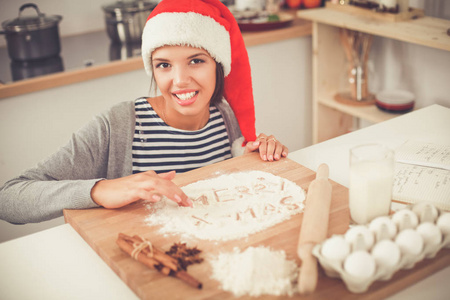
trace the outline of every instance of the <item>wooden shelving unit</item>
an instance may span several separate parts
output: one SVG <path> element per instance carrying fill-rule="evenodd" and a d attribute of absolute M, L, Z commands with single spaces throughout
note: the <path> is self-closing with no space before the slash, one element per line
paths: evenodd
<path fill-rule="evenodd" d="M 302 10 L 297 13 L 298 17 L 309 20 L 313 22 L 312 34 L 313 38 L 313 124 L 313 142 L 317 143 L 346 133 L 353 127 L 353 118 L 358 118 L 376 123 L 390 119 L 396 116 L 379 110 L 374 106 L 354 106 L 342 104 L 334 100 L 334 96 L 340 87 L 340 80 L 346 63 L 346 59 L 339 38 L 339 28 L 345 28 L 401 41 L 420 45 L 443 50 L 450 51 L 450 37 L 446 34 L 450 26 L 450 20 L 427 17 L 423 17 L 406 21 L 397 22 L 381 20 L 377 18 L 372 18 L 358 14 L 350 13 L 328 8 L 313 9 Z"/>

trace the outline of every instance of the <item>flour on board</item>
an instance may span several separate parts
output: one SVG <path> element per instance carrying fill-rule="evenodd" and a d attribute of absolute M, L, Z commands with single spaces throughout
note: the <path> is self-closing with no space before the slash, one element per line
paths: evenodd
<path fill-rule="evenodd" d="M 220 282 L 220 285 L 223 290 L 231 292 L 237 297 L 245 295 L 249 295 L 255 297 L 262 295 L 277 295 L 275 296 L 287 295 L 291 296 L 295 293 L 298 274 L 298 267 L 295 261 L 286 259 L 286 255 L 284 251 L 274 251 L 262 246 L 256 248 L 250 247 L 241 253 L 236 247 L 229 253 L 221 253 L 216 257 L 210 261 L 212 268 L 212 278 Z"/>
<path fill-rule="evenodd" d="M 164 233 L 178 233 L 191 235 L 204 240 L 229 240 L 241 238 L 260 231 L 283 221 L 303 211 L 304 206 L 305 194 L 303 190 L 293 182 L 267 172 L 257 171 L 250 171 L 226 174 L 213 178 L 195 182 L 181 188 L 193 201 L 193 207 L 179 207 L 176 203 L 165 198 L 159 202 L 147 205 L 150 212 L 146 220 L 149 225 L 161 225 L 160 230 Z"/>

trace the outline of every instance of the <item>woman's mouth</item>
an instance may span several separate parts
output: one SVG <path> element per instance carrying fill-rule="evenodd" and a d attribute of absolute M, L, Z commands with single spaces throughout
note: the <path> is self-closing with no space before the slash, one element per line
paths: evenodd
<path fill-rule="evenodd" d="M 183 92 L 173 93 L 173 95 L 177 98 L 177 102 L 181 105 L 189 105 L 196 101 L 198 91 L 193 91 L 189 92 Z"/>

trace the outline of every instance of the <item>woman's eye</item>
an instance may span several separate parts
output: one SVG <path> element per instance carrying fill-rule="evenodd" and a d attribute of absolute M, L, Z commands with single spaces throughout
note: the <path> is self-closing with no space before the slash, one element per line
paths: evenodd
<path fill-rule="evenodd" d="M 160 63 L 156 65 L 156 68 L 168 68 L 170 65 L 167 63 Z"/>
<path fill-rule="evenodd" d="M 191 64 L 197 64 L 202 63 L 205 61 L 201 59 L 193 59 L 192 61 L 191 59 Z"/>

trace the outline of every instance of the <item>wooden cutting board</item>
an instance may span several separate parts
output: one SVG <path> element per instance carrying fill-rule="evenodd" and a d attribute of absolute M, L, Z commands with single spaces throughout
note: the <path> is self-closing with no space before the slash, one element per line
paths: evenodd
<path fill-rule="evenodd" d="M 146 225 L 145 220 L 149 213 L 144 203 L 139 202 L 120 209 L 110 210 L 101 208 L 85 210 L 64 210 L 65 219 L 140 298 L 147 299 L 234 299 L 233 294 L 221 290 L 218 282 L 211 278 L 211 267 L 207 259 L 221 252 L 230 252 L 235 246 L 244 251 L 247 247 L 267 246 L 274 250 L 285 250 L 288 259 L 296 260 L 300 264 L 296 252 L 300 227 L 303 214 L 299 214 L 281 223 L 243 239 L 220 242 L 205 241 L 194 239 L 188 241 L 188 247 L 196 246 L 203 251 L 204 263 L 188 267 L 188 273 L 203 283 L 203 290 L 198 290 L 173 277 L 168 277 L 146 267 L 123 253 L 115 243 L 119 232 L 129 235 L 139 235 L 151 241 L 156 247 L 167 251 L 174 242 L 186 241 L 178 235 L 163 235 L 158 232 L 158 227 Z M 450 264 L 450 250 L 441 250 L 436 258 L 419 264 L 412 270 L 398 272 L 389 282 L 375 282 L 366 294 L 353 294 L 348 291 L 341 280 L 328 278 L 320 271 L 318 285 L 315 293 L 303 298 L 299 294 L 285 299 L 340 299 L 383 298 L 400 290 Z M 211 178 L 220 174 L 249 170 L 261 170 L 291 180 L 307 191 L 309 184 L 315 177 L 315 172 L 289 159 L 283 159 L 277 162 L 262 162 L 257 154 L 253 153 L 178 175 L 174 180 L 180 187 L 199 180 Z M 328 235 L 344 233 L 349 228 L 348 189 L 332 181 L 332 199 Z M 281 299 L 285 297 L 265 296 L 262 299 Z M 251 297 L 243 297 L 239 299 L 255 299 Z"/>

